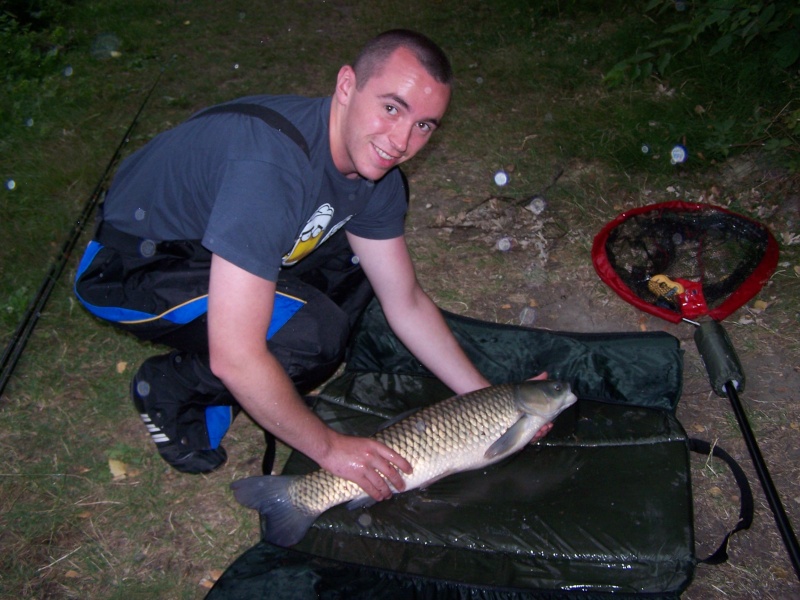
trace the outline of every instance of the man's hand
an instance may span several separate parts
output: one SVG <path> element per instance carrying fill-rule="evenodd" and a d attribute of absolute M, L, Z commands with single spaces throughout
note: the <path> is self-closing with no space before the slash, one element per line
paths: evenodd
<path fill-rule="evenodd" d="M 408 461 L 380 442 L 367 438 L 339 435 L 330 451 L 324 459 L 320 461 L 320 466 L 331 473 L 357 483 L 369 496 L 378 501 L 390 498 L 395 491 L 404 491 L 405 483 L 401 473 L 412 474 L 412 466 Z"/>
<path fill-rule="evenodd" d="M 544 425 L 540 429 L 534 436 L 530 442 L 530 444 L 534 444 L 545 437 L 549 433 L 553 427 L 553 422 Z M 545 380 L 549 377 L 547 372 L 543 372 L 538 375 L 529 379 L 533 381 L 540 380 Z"/>
<path fill-rule="evenodd" d="M 534 436 L 530 442 L 530 444 L 534 444 L 545 437 L 553 428 L 553 423 L 551 422 L 542 426 L 538 432 Z"/>

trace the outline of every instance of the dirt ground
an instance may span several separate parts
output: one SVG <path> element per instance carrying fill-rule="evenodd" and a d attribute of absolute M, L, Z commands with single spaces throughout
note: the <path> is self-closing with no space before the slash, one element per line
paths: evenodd
<path fill-rule="evenodd" d="M 499 196 L 482 198 L 448 197 L 412 177 L 412 203 L 409 238 L 422 282 L 442 308 L 475 317 L 554 330 L 587 332 L 664 330 L 678 338 L 685 353 L 685 383 L 677 414 L 687 433 L 726 449 L 746 470 L 755 498 L 755 516 L 752 528 L 731 538 L 728 563 L 718 566 L 699 565 L 694 581 L 683 597 L 689 600 L 711 598 L 800 598 L 800 588 L 728 400 L 713 393 L 693 340 L 694 326 L 686 324 L 675 325 L 644 313 L 625 303 L 604 285 L 594 271 L 590 255 L 592 239 L 606 221 L 631 207 L 669 200 L 706 201 L 739 207 L 761 217 L 777 237 L 797 226 L 800 201 L 798 181 L 759 166 L 753 158 L 735 160 L 702 182 L 682 180 L 667 189 L 642 189 L 641 194 L 609 203 L 599 197 L 596 215 L 577 210 L 566 200 L 570 186 L 586 187 L 599 174 L 588 165 L 569 164 L 537 208 L 546 207 L 538 216 L 525 208 L 528 198 Z M 791 522 L 800 524 L 800 408 L 797 403 L 800 375 L 797 251 L 782 254 L 776 275 L 754 300 L 730 316 L 724 324 L 741 360 L 747 378 L 742 398 L 759 446 Z M 697 455 L 692 463 L 697 555 L 703 558 L 712 552 L 738 520 L 738 489 L 722 464 Z M 513 239 L 511 251 L 499 251 L 497 241 L 507 236 Z"/>

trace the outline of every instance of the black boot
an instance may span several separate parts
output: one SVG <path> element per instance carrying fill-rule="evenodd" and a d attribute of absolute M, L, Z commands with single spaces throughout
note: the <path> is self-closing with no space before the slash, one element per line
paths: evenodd
<path fill-rule="evenodd" d="M 227 461 L 227 453 L 219 442 L 240 409 L 231 395 L 202 365 L 191 364 L 200 357 L 175 351 L 169 354 L 150 358 L 144 362 L 132 380 L 131 391 L 133 402 L 154 442 L 161 457 L 178 471 L 195 474 L 212 472 Z"/>

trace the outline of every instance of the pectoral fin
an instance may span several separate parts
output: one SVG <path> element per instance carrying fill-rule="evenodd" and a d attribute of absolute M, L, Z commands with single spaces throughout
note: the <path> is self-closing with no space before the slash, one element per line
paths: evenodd
<path fill-rule="evenodd" d="M 528 434 L 527 419 L 523 416 L 513 425 L 497 440 L 488 448 L 484 455 L 487 460 L 493 460 L 501 457 L 515 448 L 523 436 Z"/>

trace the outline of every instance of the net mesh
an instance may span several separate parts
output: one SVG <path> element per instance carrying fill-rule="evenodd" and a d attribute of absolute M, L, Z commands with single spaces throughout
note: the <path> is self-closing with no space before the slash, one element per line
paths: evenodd
<path fill-rule="evenodd" d="M 671 312 L 677 319 L 710 314 L 716 318 L 727 316 L 714 311 L 732 312 L 756 293 L 770 276 L 777 262 L 777 251 L 775 242 L 768 230 L 758 222 L 714 206 L 674 202 L 651 206 L 621 215 L 598 235 L 593 252 L 596 267 L 603 280 L 614 279 L 613 287 L 627 299 L 635 298 L 641 303 L 657 308 L 659 317 Z M 735 306 L 725 306 L 735 297 Z"/>

